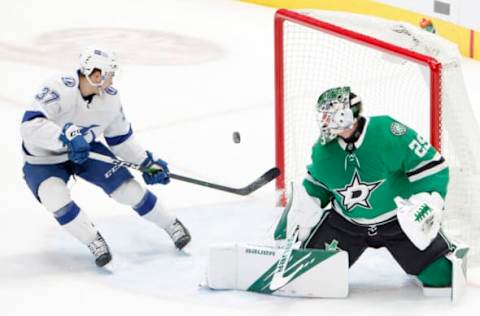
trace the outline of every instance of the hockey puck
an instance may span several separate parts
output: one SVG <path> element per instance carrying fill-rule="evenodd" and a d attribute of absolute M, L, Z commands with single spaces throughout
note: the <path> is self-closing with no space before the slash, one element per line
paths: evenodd
<path fill-rule="evenodd" d="M 238 131 L 234 131 L 236 132 L 233 132 L 232 139 L 233 137 L 233 142 L 237 144 L 240 143 L 241 139 L 240 133 Z"/>

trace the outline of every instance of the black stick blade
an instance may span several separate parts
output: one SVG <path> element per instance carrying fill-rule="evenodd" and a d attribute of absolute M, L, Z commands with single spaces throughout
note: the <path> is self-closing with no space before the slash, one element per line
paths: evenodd
<path fill-rule="evenodd" d="M 245 196 L 253 192 L 271 181 L 280 175 L 280 170 L 276 167 L 274 167 L 255 180 L 255 181 L 245 187 L 241 188 L 234 188 L 221 185 L 201 180 L 195 179 L 172 173 L 169 174 L 172 179 L 174 179 L 202 186 L 209 187 L 209 188 L 227 192 L 234 194 Z"/>
<path fill-rule="evenodd" d="M 253 182 L 247 186 L 238 190 L 238 194 L 243 195 L 247 195 L 255 191 L 261 187 L 265 185 L 280 175 L 280 169 L 276 167 L 273 168 L 269 170 Z"/>

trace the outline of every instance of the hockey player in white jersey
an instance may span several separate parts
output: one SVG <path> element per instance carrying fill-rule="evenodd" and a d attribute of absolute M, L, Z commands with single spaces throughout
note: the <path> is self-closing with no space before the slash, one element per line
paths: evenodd
<path fill-rule="evenodd" d="M 150 173 L 144 172 L 142 177 L 147 184 L 168 184 L 170 179 L 167 163 L 146 150 L 136 141 L 130 124 L 124 115 L 118 91 L 111 86 L 118 65 L 114 54 L 100 48 L 88 48 L 80 54 L 80 68 L 72 75 L 59 75 L 46 81 L 36 96 L 31 108 L 25 112 L 21 125 L 22 149 L 25 162 L 23 169 L 25 179 L 30 189 L 40 203 L 53 214 L 60 225 L 89 248 L 95 257 L 96 264 L 101 267 L 110 262 L 112 257 L 107 243 L 84 211 L 71 197 L 67 182 L 73 176 L 77 176 L 103 189 L 105 193 L 119 203 L 131 206 L 139 215 L 164 229 L 169 235 L 178 249 L 182 249 L 191 239 L 189 232 L 177 218 L 161 206 L 155 195 L 134 179 L 127 169 L 89 158 L 89 151 L 124 159 L 155 171 Z M 108 146 L 99 141 L 104 140 Z"/>

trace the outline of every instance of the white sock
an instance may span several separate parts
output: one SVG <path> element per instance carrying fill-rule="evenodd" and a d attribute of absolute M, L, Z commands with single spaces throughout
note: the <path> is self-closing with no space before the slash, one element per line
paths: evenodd
<path fill-rule="evenodd" d="M 176 217 L 171 214 L 165 209 L 161 205 L 154 194 L 147 190 L 139 183 L 134 179 L 129 179 L 122 184 L 118 189 L 111 193 L 111 197 L 120 203 L 133 207 L 138 214 L 144 218 L 154 223 L 164 229 L 173 223 Z"/>
<path fill-rule="evenodd" d="M 142 217 L 154 223 L 164 229 L 168 227 L 175 221 L 176 217 L 161 206 L 160 201 L 159 203 L 158 199 L 153 209 L 144 215 Z"/>
<path fill-rule="evenodd" d="M 79 213 L 73 220 L 66 224 L 62 226 L 63 228 L 84 244 L 88 246 L 97 236 L 98 231 L 90 220 L 85 212 L 80 209 Z"/>

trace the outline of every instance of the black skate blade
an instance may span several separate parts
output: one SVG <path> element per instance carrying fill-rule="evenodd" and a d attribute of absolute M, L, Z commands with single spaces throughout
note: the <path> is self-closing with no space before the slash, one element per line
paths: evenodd
<path fill-rule="evenodd" d="M 98 267 L 103 267 L 109 263 L 112 259 L 112 258 L 111 254 L 107 252 L 103 254 L 97 258 L 96 258 L 95 262 Z"/>

